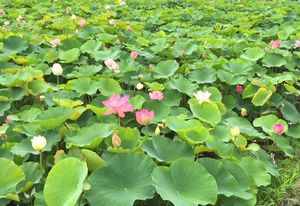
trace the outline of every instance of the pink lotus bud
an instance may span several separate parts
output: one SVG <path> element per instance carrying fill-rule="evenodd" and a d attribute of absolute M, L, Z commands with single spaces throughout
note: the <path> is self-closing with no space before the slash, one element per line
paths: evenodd
<path fill-rule="evenodd" d="M 235 87 L 235 91 L 238 93 L 242 93 L 243 91 L 243 86 L 242 85 L 238 85 Z"/>
<path fill-rule="evenodd" d="M 58 39 L 55 39 L 50 42 L 52 47 L 53 48 L 60 44 L 61 43 L 60 39 L 56 38 Z"/>
<path fill-rule="evenodd" d="M 86 25 L 86 20 L 85 19 L 81 19 L 78 23 L 79 26 L 82 27 Z"/>
<path fill-rule="evenodd" d="M 0 8 L 0 15 L 4 15 L 5 13 L 4 9 Z"/>
<path fill-rule="evenodd" d="M 278 123 L 276 123 L 273 127 L 273 132 L 276 134 L 282 135 L 284 132 L 284 126 L 282 124 Z"/>
<path fill-rule="evenodd" d="M 158 100 L 159 101 L 163 99 L 164 97 L 163 93 L 160 91 L 153 91 L 155 92 L 150 92 L 149 95 L 150 99 L 153 100 Z"/>
<path fill-rule="evenodd" d="M 186 53 L 183 49 L 181 52 L 180 52 L 182 57 L 186 57 L 187 54 Z"/>
<path fill-rule="evenodd" d="M 132 59 L 136 59 L 138 57 L 139 53 L 136 51 L 132 51 L 130 55 Z"/>
<path fill-rule="evenodd" d="M 146 125 L 150 123 L 154 118 L 154 111 L 149 111 L 145 109 L 143 109 L 137 112 L 136 113 L 136 121 L 141 125 Z"/>
<path fill-rule="evenodd" d="M 129 32 L 133 32 L 133 30 L 130 26 L 127 30 Z"/>
<path fill-rule="evenodd" d="M 121 144 L 121 140 L 119 136 L 118 135 L 114 133 L 112 136 L 112 143 L 114 147 L 120 147 Z"/>
<path fill-rule="evenodd" d="M 106 59 L 104 62 L 105 65 L 110 69 L 117 73 L 121 72 L 120 71 L 119 65 L 112 59 L 108 58 L 110 59 Z"/>
<path fill-rule="evenodd" d="M 300 47 L 300 40 L 296 40 L 294 45 L 296 46 L 294 47 Z"/>
<path fill-rule="evenodd" d="M 279 48 L 280 47 L 282 42 L 279 40 L 272 40 L 270 43 L 272 48 L 274 49 L 275 48 Z"/>

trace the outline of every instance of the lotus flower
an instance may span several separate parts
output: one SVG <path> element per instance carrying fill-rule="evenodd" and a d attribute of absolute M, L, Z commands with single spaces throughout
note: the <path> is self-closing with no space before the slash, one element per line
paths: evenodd
<path fill-rule="evenodd" d="M 137 83 L 136 88 L 138 90 L 142 90 L 144 87 L 145 86 L 141 83 Z"/>
<path fill-rule="evenodd" d="M 104 113 L 104 115 L 117 114 L 118 114 L 119 117 L 124 118 L 125 116 L 125 112 L 133 112 L 134 108 L 132 105 L 128 105 L 128 103 L 130 96 L 128 95 L 124 95 L 126 96 L 122 97 L 118 94 L 115 94 L 115 95 L 111 97 L 107 100 L 102 102 L 105 106 L 109 108 L 109 110 Z"/>
<path fill-rule="evenodd" d="M 78 23 L 79 26 L 82 27 L 86 25 L 86 20 L 85 19 L 81 19 Z"/>
<path fill-rule="evenodd" d="M 143 109 L 137 112 L 136 113 L 136 118 L 137 122 L 141 125 L 148 125 L 154 118 L 154 111 L 150 111 L 145 109 Z"/>
<path fill-rule="evenodd" d="M 294 47 L 300 47 L 300 40 L 296 40 L 294 45 L 296 46 Z"/>
<path fill-rule="evenodd" d="M 77 16 L 74 14 L 72 14 L 70 18 L 72 19 L 70 20 L 76 20 Z"/>
<path fill-rule="evenodd" d="M 136 59 L 138 57 L 139 53 L 136 51 L 132 51 L 130 55 L 132 59 Z"/>
<path fill-rule="evenodd" d="M 284 126 L 282 124 L 278 123 L 276 123 L 273 127 L 273 132 L 276 134 L 282 135 L 284 132 Z"/>
<path fill-rule="evenodd" d="M 104 62 L 105 65 L 110 69 L 117 73 L 121 72 L 120 71 L 119 66 L 114 60 L 109 58 L 110 59 L 106 59 Z"/>
<path fill-rule="evenodd" d="M 112 143 L 114 147 L 120 147 L 121 144 L 121 140 L 119 136 L 118 135 L 114 133 L 112 136 Z"/>
<path fill-rule="evenodd" d="M 194 94 L 195 98 L 199 101 L 199 104 L 202 104 L 203 102 L 207 102 L 211 101 L 209 99 L 212 94 L 210 92 L 206 91 L 204 92 L 200 90 L 201 91 L 199 91 Z"/>
<path fill-rule="evenodd" d="M 40 152 L 46 147 L 47 141 L 45 137 L 44 136 L 40 136 L 40 135 L 38 136 L 34 136 L 31 141 L 32 145 L 32 146 L 36 151 Z"/>
<path fill-rule="evenodd" d="M 274 49 L 275 48 L 279 48 L 280 47 L 282 42 L 279 40 L 272 40 L 270 43 L 272 48 Z"/>
<path fill-rule="evenodd" d="M 53 63 L 52 69 L 52 73 L 57 76 L 63 75 L 62 74 L 63 70 L 61 65 L 59 63 L 55 63 L 54 65 Z"/>
<path fill-rule="evenodd" d="M 149 96 L 151 100 L 156 100 L 161 101 L 164 97 L 163 93 L 160 91 L 153 91 L 155 92 L 151 92 L 150 91 Z"/>
<path fill-rule="evenodd" d="M 60 44 L 61 43 L 60 39 L 57 38 L 55 39 L 50 42 L 52 47 L 53 48 Z"/>

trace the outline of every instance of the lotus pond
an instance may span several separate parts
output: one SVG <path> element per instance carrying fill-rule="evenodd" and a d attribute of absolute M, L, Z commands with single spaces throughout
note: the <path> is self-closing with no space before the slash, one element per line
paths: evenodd
<path fill-rule="evenodd" d="M 251 206 L 260 205 L 261 190 L 274 183 L 285 169 L 282 162 L 291 160 L 295 166 L 299 167 L 295 151 L 299 151 L 300 123 L 300 3 L 295 1 L 217 0 L 213 1 L 199 0 L 129 0 L 125 1 L 85 0 L 78 1 L 44 0 L 1 0 L 0 8 L 0 205 L 69 206 L 192 206 L 205 205 L 228 206 Z"/>

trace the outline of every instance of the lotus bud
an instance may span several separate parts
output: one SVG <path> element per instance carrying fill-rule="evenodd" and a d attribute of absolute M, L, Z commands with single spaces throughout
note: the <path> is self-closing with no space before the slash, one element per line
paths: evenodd
<path fill-rule="evenodd" d="M 278 123 L 276 123 L 273 127 L 273 132 L 276 134 L 282 135 L 284 132 L 284 126 L 282 124 Z"/>
<path fill-rule="evenodd" d="M 137 77 L 138 81 L 139 80 L 143 79 L 143 75 L 141 74 L 140 73 Z"/>
<path fill-rule="evenodd" d="M 241 108 L 241 112 L 240 113 L 242 117 L 247 116 L 247 110 L 245 108 Z"/>
<path fill-rule="evenodd" d="M 240 135 L 240 129 L 237 127 L 235 127 L 231 129 L 231 134 L 234 138 L 235 137 Z"/>
<path fill-rule="evenodd" d="M 160 135 L 160 131 L 161 133 L 159 126 L 157 126 L 155 130 L 155 135 Z"/>
<path fill-rule="evenodd" d="M 47 141 L 45 137 L 44 136 L 40 136 L 41 135 L 37 136 L 34 136 L 31 141 L 32 145 L 32 146 L 36 151 L 41 152 L 46 147 Z"/>
<path fill-rule="evenodd" d="M 118 135 L 114 133 L 112 136 L 112 143 L 114 147 L 120 147 L 121 144 L 121 140 L 119 136 Z"/>
<path fill-rule="evenodd" d="M 61 65 L 59 63 L 55 63 L 54 65 L 53 63 L 52 69 L 52 73 L 57 76 L 63 75 L 62 74 L 63 70 Z"/>
<path fill-rule="evenodd" d="M 141 83 L 138 83 L 136 86 L 137 91 L 138 90 L 142 90 L 144 87 L 145 86 Z"/>

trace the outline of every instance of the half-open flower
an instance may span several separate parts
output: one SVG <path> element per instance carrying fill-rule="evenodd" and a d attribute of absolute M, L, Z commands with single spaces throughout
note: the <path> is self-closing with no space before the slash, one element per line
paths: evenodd
<path fill-rule="evenodd" d="M 125 116 L 125 112 L 133 112 L 134 108 L 133 106 L 128 104 L 128 103 L 130 96 L 128 95 L 124 95 L 126 96 L 122 97 L 118 94 L 115 94 L 107 100 L 102 102 L 105 106 L 109 108 L 109 110 L 104 113 L 104 115 L 117 114 L 118 114 L 119 117 L 124 118 Z"/>
<path fill-rule="evenodd" d="M 152 121 L 154 118 L 154 111 L 150 111 L 145 109 L 143 109 L 137 112 L 136 113 L 136 121 L 141 125 L 147 125 L 152 122 Z"/>

